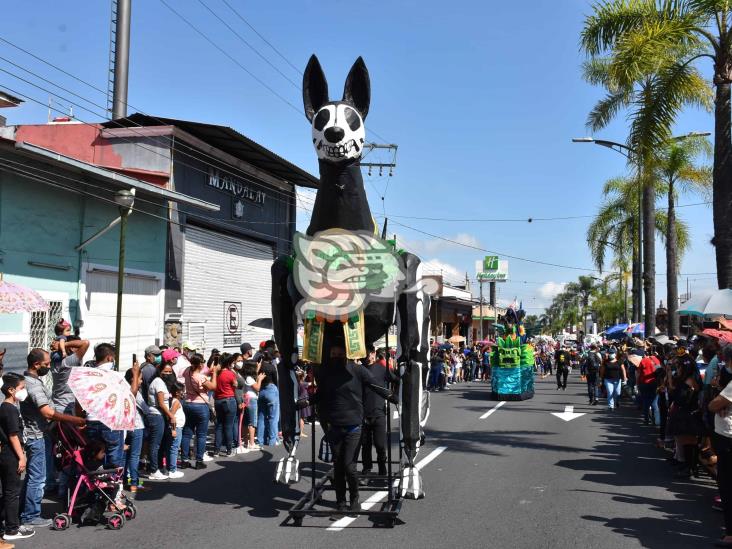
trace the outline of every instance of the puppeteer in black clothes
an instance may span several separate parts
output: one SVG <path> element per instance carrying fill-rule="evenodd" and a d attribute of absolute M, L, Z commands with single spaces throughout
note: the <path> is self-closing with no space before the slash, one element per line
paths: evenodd
<path fill-rule="evenodd" d="M 333 346 L 329 352 L 328 360 L 316 370 L 317 391 L 312 399 L 316 407 L 321 424 L 326 432 L 326 440 L 330 443 L 334 464 L 334 485 L 338 510 L 342 512 L 347 510 L 354 511 L 360 510 L 356 465 L 364 420 L 364 392 L 373 392 L 392 401 L 396 400 L 391 391 L 384 387 L 384 379 L 379 379 L 367 368 L 346 359 L 345 347 Z M 319 376 L 317 371 L 327 367 L 328 376 Z M 346 485 L 350 495 L 350 507 L 346 502 Z"/>

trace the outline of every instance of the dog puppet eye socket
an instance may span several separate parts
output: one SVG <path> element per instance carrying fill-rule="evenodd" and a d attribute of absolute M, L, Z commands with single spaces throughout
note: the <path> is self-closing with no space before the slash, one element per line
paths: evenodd
<path fill-rule="evenodd" d="M 360 119 L 357 113 L 352 109 L 347 107 L 345 110 L 346 121 L 350 129 L 353 131 L 357 130 L 360 126 Z"/>
<path fill-rule="evenodd" d="M 330 118 L 330 113 L 328 109 L 322 109 L 317 115 L 314 120 L 313 125 L 316 130 L 322 131 L 325 126 L 328 122 Z"/>

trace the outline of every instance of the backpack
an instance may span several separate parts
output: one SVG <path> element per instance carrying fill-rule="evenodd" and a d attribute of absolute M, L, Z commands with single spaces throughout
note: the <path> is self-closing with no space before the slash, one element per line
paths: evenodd
<path fill-rule="evenodd" d="M 589 353 L 585 360 L 585 365 L 586 371 L 588 375 L 596 375 L 599 371 L 600 363 L 600 359 L 597 353 Z"/>

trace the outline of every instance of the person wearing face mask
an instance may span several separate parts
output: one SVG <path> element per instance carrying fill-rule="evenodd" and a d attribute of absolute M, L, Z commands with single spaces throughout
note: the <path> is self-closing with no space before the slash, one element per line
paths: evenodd
<path fill-rule="evenodd" d="M 147 417 L 149 433 L 149 480 L 168 480 L 168 472 L 163 467 L 163 457 L 168 455 L 172 441 L 171 432 L 176 429 L 177 419 L 168 404 L 171 397 L 168 386 L 176 383 L 176 376 L 173 370 L 173 366 L 179 354 L 173 349 L 166 349 L 162 354 L 162 364 L 158 365 L 157 375 L 150 383 L 147 395 L 147 403 L 149 407 L 149 412 Z"/>
<path fill-rule="evenodd" d="M 22 508 L 21 521 L 24 525 L 34 527 L 46 527 L 51 526 L 52 520 L 41 518 L 41 503 L 43 498 L 47 472 L 46 467 L 46 440 L 50 421 L 66 422 L 80 427 L 86 424 L 86 419 L 54 411 L 51 405 L 51 393 L 40 378 L 50 371 L 50 354 L 43 349 L 33 348 L 27 356 L 27 369 L 24 375 L 28 397 L 20 403 L 20 411 L 24 422 L 25 450 L 27 461 L 27 472 L 21 495 Z"/>
<path fill-rule="evenodd" d="M 157 367 L 162 363 L 162 350 L 156 345 L 150 345 L 144 349 L 144 362 L 141 367 L 141 381 L 140 390 L 143 395 L 147 395 L 150 383 L 157 374 Z"/>
<path fill-rule="evenodd" d="M 17 405 L 28 397 L 23 376 L 13 373 L 3 375 L 3 385 L 2 390 L 5 400 L 0 406 L 0 482 L 3 488 L 2 501 L 2 511 L 0 518 L 5 524 L 4 540 L 11 540 L 29 538 L 37 532 L 30 527 L 20 525 L 20 475 L 25 469 L 27 463 L 23 446 L 23 425 Z M 7 543 L 0 543 L 0 549 L 5 549 L 14 545 Z"/>
<path fill-rule="evenodd" d="M 716 545 L 724 547 L 732 547 L 732 382 L 732 345 L 727 345 L 721 350 L 719 362 L 720 366 L 716 383 L 721 391 L 708 405 L 708 410 L 714 414 L 714 431 L 712 437 L 712 444 L 717 456 L 717 481 L 724 517 L 725 535 Z"/>
<path fill-rule="evenodd" d="M 191 467 L 190 458 L 191 442 L 195 433 L 195 469 L 206 469 L 206 456 L 205 451 L 207 434 L 210 415 L 208 392 L 216 389 L 218 372 L 214 369 L 210 380 L 201 372 L 205 365 L 203 355 L 197 354 L 191 358 L 191 366 L 183 372 L 185 392 L 185 397 L 182 403 L 186 420 L 183 432 L 182 447 L 182 458 L 181 468 Z"/>
<path fill-rule="evenodd" d="M 233 445 L 235 449 L 235 453 L 244 453 L 244 449 L 242 443 L 242 429 L 245 405 L 246 382 L 242 374 L 244 363 L 244 359 L 241 354 L 235 353 L 233 363 L 233 371 L 236 377 L 235 400 L 236 398 L 237 414 L 233 423 Z"/>
<path fill-rule="evenodd" d="M 608 409 L 611 411 L 619 407 L 619 402 L 621 381 L 627 381 L 627 376 L 625 366 L 618 361 L 616 351 L 611 350 L 607 359 L 600 369 L 600 377 L 606 390 Z"/>
<path fill-rule="evenodd" d="M 14 373 L 10 373 L 3 376 L 2 394 L 6 397 L 0 406 L 0 482 L 2 486 L 2 514 L 0 518 L 4 523 L 4 540 L 11 540 L 27 538 L 33 536 L 35 532 L 33 528 L 19 525 L 19 519 L 20 489 L 21 485 L 20 475 L 25 471 L 27 463 L 26 457 L 22 447 L 23 435 L 23 426 L 17 405 L 28 397 L 24 377 Z M 0 549 L 5 549 L 13 545 L 5 543 L 0 545 Z"/>
<path fill-rule="evenodd" d="M 182 347 L 176 361 L 174 369 L 177 376 L 177 380 L 180 384 L 184 384 L 183 372 L 191 366 L 190 360 L 196 353 L 195 345 L 189 342 L 185 342 Z"/>
<path fill-rule="evenodd" d="M 105 457 L 105 467 L 112 468 L 123 467 L 125 462 L 124 449 L 124 431 L 120 430 L 112 430 L 103 423 L 92 413 L 86 413 L 87 425 L 86 436 L 88 440 L 100 440 L 104 442 L 106 448 Z M 115 349 L 113 345 L 108 343 L 100 343 L 94 349 L 94 359 L 84 364 L 85 367 L 94 368 L 102 370 L 111 371 L 115 369 Z"/>
<path fill-rule="evenodd" d="M 272 362 L 273 358 L 268 350 L 261 352 L 261 364 L 260 371 L 265 374 L 260 384 L 260 390 L 258 398 L 258 417 L 256 433 L 257 443 L 260 447 L 264 445 L 272 446 L 276 445 L 277 441 L 280 414 L 279 405 L 278 373 L 275 364 Z"/>
<path fill-rule="evenodd" d="M 237 384 L 236 376 L 232 370 L 233 363 L 240 356 L 224 353 L 221 358 L 221 364 L 214 396 L 214 403 L 216 414 L 214 447 L 213 455 L 232 456 L 232 445 L 233 427 L 237 414 L 237 402 L 235 396 Z M 226 448 L 225 452 L 221 450 L 223 444 Z"/>

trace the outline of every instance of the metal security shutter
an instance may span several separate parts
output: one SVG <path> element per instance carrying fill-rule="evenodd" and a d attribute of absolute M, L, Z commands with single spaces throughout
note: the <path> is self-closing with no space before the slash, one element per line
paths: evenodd
<path fill-rule="evenodd" d="M 162 302 L 163 298 L 162 279 L 152 276 L 125 274 L 122 313 L 122 322 L 120 352 L 120 369 L 126 369 L 131 362 L 132 354 L 142 357 L 144 348 L 161 340 L 163 329 Z M 103 342 L 115 342 L 117 286 L 118 274 L 114 271 L 92 269 L 87 272 L 86 285 L 87 312 L 83 317 L 84 325 L 80 335 L 90 340 L 93 345 Z"/>
<path fill-rule="evenodd" d="M 200 339 L 200 323 L 205 324 L 205 335 L 204 350 L 209 351 L 214 348 L 231 352 L 239 347 L 239 343 L 224 344 L 225 303 L 241 303 L 239 324 L 243 333 L 240 341 L 247 341 L 246 333 L 248 323 L 258 318 L 271 316 L 271 267 L 274 257 L 274 247 L 244 238 L 239 238 L 208 230 L 186 226 L 183 283 L 183 326 L 185 339 Z"/>

